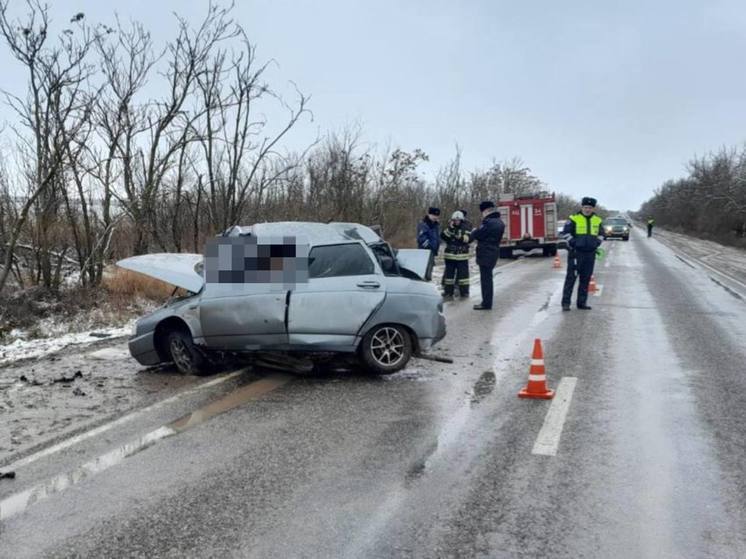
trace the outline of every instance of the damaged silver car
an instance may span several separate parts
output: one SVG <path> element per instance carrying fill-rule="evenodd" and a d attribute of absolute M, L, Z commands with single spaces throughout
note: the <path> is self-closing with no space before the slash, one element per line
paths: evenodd
<path fill-rule="evenodd" d="M 143 365 L 173 362 L 180 371 L 189 374 L 204 374 L 210 371 L 210 363 L 228 355 L 275 361 L 292 369 L 308 371 L 316 364 L 346 358 L 376 374 L 389 374 L 402 369 L 413 355 L 423 354 L 446 335 L 441 295 L 428 280 L 432 263 L 429 251 L 410 249 L 395 250 L 370 227 L 349 223 L 327 223 L 281 222 L 231 228 L 222 235 L 224 242 L 259 241 L 270 238 L 303 239 L 307 252 L 306 279 L 288 286 L 282 282 L 226 280 L 211 281 L 202 254 L 154 254 L 131 257 L 116 263 L 122 268 L 145 274 L 186 290 L 186 296 L 174 298 L 157 310 L 137 321 L 129 346 L 132 356 Z"/>

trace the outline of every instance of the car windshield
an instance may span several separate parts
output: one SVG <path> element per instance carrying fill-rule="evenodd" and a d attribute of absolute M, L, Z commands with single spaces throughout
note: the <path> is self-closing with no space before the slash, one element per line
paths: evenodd
<path fill-rule="evenodd" d="M 626 220 L 619 218 L 615 219 L 609 219 L 605 221 L 605 225 L 608 226 L 623 225 L 627 225 L 627 224 Z"/>

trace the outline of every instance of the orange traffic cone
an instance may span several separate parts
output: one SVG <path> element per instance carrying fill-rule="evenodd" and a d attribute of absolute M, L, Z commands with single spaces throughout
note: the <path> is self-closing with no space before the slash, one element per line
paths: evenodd
<path fill-rule="evenodd" d="M 592 275 L 590 280 L 589 287 L 588 289 L 589 293 L 596 293 L 598 290 L 595 279 L 596 278 Z"/>
<path fill-rule="evenodd" d="M 553 268 L 561 268 L 561 261 L 559 255 L 555 255 L 553 263 Z"/>
<path fill-rule="evenodd" d="M 529 378 L 527 386 L 518 393 L 519 398 L 547 399 L 554 398 L 555 392 L 547 388 L 546 381 L 546 377 L 542 345 L 540 339 L 535 339 L 534 346 L 529 373 Z"/>

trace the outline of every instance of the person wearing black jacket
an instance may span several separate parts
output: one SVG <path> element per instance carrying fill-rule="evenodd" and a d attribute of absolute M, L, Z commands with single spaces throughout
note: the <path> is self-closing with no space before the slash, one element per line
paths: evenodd
<path fill-rule="evenodd" d="M 444 252 L 445 270 L 443 278 L 443 292 L 444 300 L 453 300 L 455 286 L 458 285 L 460 299 L 468 299 L 470 286 L 469 267 L 469 256 L 470 230 L 465 225 L 463 211 L 455 211 L 452 215 L 448 225 L 441 234 L 441 238 L 446 242 L 446 247 Z"/>
<path fill-rule="evenodd" d="M 584 197 L 581 203 L 581 211 L 570 216 L 564 227 L 562 237 L 568 242 L 568 265 L 561 304 L 563 311 L 569 311 L 575 282 L 577 277 L 579 281 L 577 297 L 577 308 L 581 310 L 592 310 L 587 303 L 589 283 L 594 269 L 596 253 L 603 240 L 601 229 L 602 219 L 595 214 L 596 199 L 589 197 Z"/>
<path fill-rule="evenodd" d="M 500 243 L 504 232 L 505 226 L 493 201 L 484 201 L 480 203 L 479 208 L 482 213 L 482 221 L 480 227 L 471 232 L 470 238 L 477 241 L 476 260 L 480 270 L 480 278 L 482 297 L 482 303 L 474 306 L 474 310 L 488 310 L 492 308 L 493 300 L 493 270 L 498 260 Z"/>

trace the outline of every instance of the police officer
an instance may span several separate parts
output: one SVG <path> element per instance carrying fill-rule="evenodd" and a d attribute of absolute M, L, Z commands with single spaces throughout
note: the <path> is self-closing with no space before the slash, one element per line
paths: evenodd
<path fill-rule="evenodd" d="M 476 260 L 480 270 L 480 278 L 482 297 L 482 303 L 474 306 L 474 310 L 488 310 L 492 308 L 493 300 L 493 270 L 497 262 L 499 254 L 499 246 L 504 232 L 505 226 L 494 203 L 490 201 L 484 201 L 480 203 L 479 208 L 482 213 L 482 221 L 480 227 L 472 231 L 470 238 L 478 241 L 476 252 Z"/>
<path fill-rule="evenodd" d="M 441 213 L 440 209 L 436 207 L 430 207 L 427 214 L 418 225 L 417 230 L 417 248 L 430 250 L 433 257 L 437 256 L 439 248 L 440 242 L 439 217 Z"/>
<path fill-rule="evenodd" d="M 648 238 L 652 237 L 653 228 L 655 223 L 655 220 L 651 217 L 650 217 L 647 222 L 647 236 Z"/>
<path fill-rule="evenodd" d="M 580 277 L 577 296 L 577 308 L 583 310 L 592 310 L 587 304 L 588 288 L 595 264 L 596 253 L 603 240 L 601 230 L 602 219 L 595 214 L 596 199 L 589 197 L 583 197 L 581 204 L 581 211 L 570 216 L 564 227 L 562 235 L 568 244 L 568 265 L 562 300 L 562 311 L 570 311 L 571 299 L 576 277 Z"/>
<path fill-rule="evenodd" d="M 447 243 L 444 251 L 445 271 L 443 278 L 444 294 L 444 300 L 453 300 L 455 285 L 458 285 L 460 298 L 464 299 L 469 297 L 469 254 L 470 232 L 466 225 L 463 212 L 459 210 L 453 213 L 448 225 L 441 234 L 441 238 Z"/>

